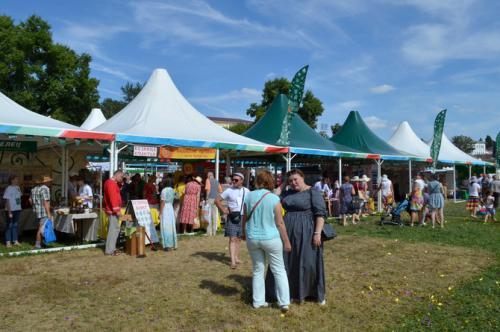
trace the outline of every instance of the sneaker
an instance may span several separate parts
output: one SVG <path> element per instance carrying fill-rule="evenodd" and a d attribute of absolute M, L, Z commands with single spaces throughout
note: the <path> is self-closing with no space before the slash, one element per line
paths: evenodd
<path fill-rule="evenodd" d="M 260 305 L 254 305 L 252 306 L 256 309 L 265 308 L 269 307 L 269 305 L 266 301 L 264 304 Z"/>
<path fill-rule="evenodd" d="M 289 311 L 289 307 L 288 305 L 284 305 L 280 307 L 281 312 L 283 313 L 287 313 Z"/>
<path fill-rule="evenodd" d="M 317 303 L 321 306 L 325 306 L 326 304 L 326 299 L 320 302 Z"/>

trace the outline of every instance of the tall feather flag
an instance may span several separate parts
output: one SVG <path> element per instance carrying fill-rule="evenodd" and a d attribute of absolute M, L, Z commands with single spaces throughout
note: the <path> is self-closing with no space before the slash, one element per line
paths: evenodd
<path fill-rule="evenodd" d="M 500 132 L 499 132 L 496 137 L 496 165 L 500 170 Z"/>
<path fill-rule="evenodd" d="M 290 137 L 289 139 L 291 122 L 292 117 L 297 114 L 303 97 L 304 91 L 305 82 L 308 70 L 308 64 L 299 70 L 294 76 L 291 83 L 291 87 L 288 94 L 288 111 L 284 119 L 283 119 L 281 135 L 277 143 L 284 146 L 288 146 L 290 143 Z"/>
<path fill-rule="evenodd" d="M 439 154 L 443 132 L 446 114 L 446 109 L 441 111 L 440 111 L 436 117 L 434 124 L 434 134 L 432 143 L 431 148 L 431 156 L 433 160 L 433 167 L 435 170 L 438 160 Z"/>

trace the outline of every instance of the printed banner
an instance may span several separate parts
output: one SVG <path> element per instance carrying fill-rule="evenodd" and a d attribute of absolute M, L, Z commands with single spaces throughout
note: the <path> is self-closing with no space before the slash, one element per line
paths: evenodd
<path fill-rule="evenodd" d="M 433 168 L 437 168 L 436 167 L 438 160 L 441 144 L 442 137 L 444 126 L 446 114 L 446 110 L 441 110 L 443 111 L 439 112 L 435 120 L 434 127 L 434 134 L 432 143 L 431 148 L 431 156 L 433 160 Z"/>
<path fill-rule="evenodd" d="M 22 141 L 4 140 L 0 140 L 0 150 L 5 151 L 26 152 L 36 152 L 37 150 L 37 142 L 35 141 Z"/>
<path fill-rule="evenodd" d="M 134 145 L 133 156 L 140 157 L 157 157 L 158 152 L 158 148 L 156 147 L 148 146 L 144 146 Z"/>
<path fill-rule="evenodd" d="M 216 150 L 214 149 L 192 148 L 174 147 L 160 147 L 159 158 L 162 159 L 214 159 L 216 155 Z"/>

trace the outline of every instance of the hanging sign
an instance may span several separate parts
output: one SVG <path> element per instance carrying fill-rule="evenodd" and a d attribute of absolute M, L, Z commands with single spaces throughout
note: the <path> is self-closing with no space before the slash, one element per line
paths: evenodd
<path fill-rule="evenodd" d="M 159 156 L 160 159 L 215 159 L 216 150 L 214 149 L 192 148 L 176 147 L 160 147 Z"/>
<path fill-rule="evenodd" d="M 147 146 L 142 146 L 134 145 L 133 156 L 140 157 L 157 157 L 158 150 L 157 147 Z"/>
<path fill-rule="evenodd" d="M 27 152 L 36 152 L 37 150 L 37 142 L 35 141 L 16 141 L 4 140 L 0 140 L 0 150 L 5 151 Z"/>

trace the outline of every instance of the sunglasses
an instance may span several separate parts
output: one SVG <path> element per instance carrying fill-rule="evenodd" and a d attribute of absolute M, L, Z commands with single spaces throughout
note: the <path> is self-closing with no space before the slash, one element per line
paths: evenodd
<path fill-rule="evenodd" d="M 231 182 L 235 182 L 236 183 L 240 181 L 240 179 L 235 178 L 231 180 L 233 181 Z"/>

